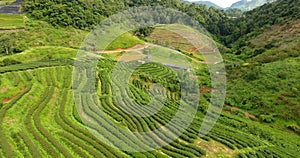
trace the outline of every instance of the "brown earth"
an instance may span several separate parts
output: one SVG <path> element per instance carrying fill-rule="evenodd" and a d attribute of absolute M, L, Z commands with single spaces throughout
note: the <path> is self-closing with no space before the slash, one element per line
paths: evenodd
<path fill-rule="evenodd" d="M 8 88 L 7 87 L 3 87 L 0 91 L 1 93 L 5 93 L 6 92 Z"/>
<path fill-rule="evenodd" d="M 3 33 L 13 33 L 23 31 L 25 31 L 25 29 L 0 29 L 0 34 Z"/>
<path fill-rule="evenodd" d="M 138 44 L 129 48 L 123 49 L 121 48 L 113 50 L 103 50 L 98 52 L 100 53 L 111 54 L 121 52 L 137 51 L 140 51 L 150 46 L 151 45 L 147 43 L 143 45 L 142 44 Z"/>
<path fill-rule="evenodd" d="M 228 107 L 233 111 L 239 111 L 243 112 L 245 117 L 250 119 L 253 120 L 258 121 L 258 117 L 257 119 L 254 115 L 248 114 L 250 113 L 244 110 L 242 110 L 236 107 L 228 106 L 230 105 L 226 105 L 224 106 Z M 223 111 L 230 114 L 232 113 L 229 111 Z"/>
<path fill-rule="evenodd" d="M 202 86 L 200 90 L 200 94 L 202 95 L 207 92 L 211 92 L 213 90 L 211 88 L 206 86 Z"/>
<path fill-rule="evenodd" d="M 1 101 L 4 103 L 7 103 L 13 99 L 17 96 L 17 94 L 9 98 L 5 98 Z M 20 89 L 22 91 L 20 93 L 24 92 L 25 88 L 23 85 Z"/>

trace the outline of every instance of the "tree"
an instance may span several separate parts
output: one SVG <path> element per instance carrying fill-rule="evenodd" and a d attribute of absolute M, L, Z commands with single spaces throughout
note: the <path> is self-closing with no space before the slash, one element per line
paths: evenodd
<path fill-rule="evenodd" d="M 261 73 L 261 67 L 251 67 L 249 71 L 248 71 L 244 77 L 244 79 L 248 81 L 252 81 L 256 80 L 260 77 Z"/>
<path fill-rule="evenodd" d="M 144 38 L 148 36 L 153 32 L 154 28 L 152 27 L 146 27 L 142 28 L 137 29 L 139 30 L 134 31 L 134 34 L 139 37 L 142 38 Z"/>
<path fill-rule="evenodd" d="M 9 36 L 5 34 L 6 35 L 0 36 L 0 54 L 5 54 L 7 55 L 11 53 L 12 55 L 13 53 L 13 43 Z"/>

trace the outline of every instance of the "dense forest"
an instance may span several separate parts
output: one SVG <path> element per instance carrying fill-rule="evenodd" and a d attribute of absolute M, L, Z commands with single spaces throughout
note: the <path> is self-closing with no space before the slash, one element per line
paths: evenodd
<path fill-rule="evenodd" d="M 226 30 L 223 29 L 225 24 L 228 19 L 223 11 L 213 8 L 208 9 L 203 5 L 191 4 L 177 0 L 163 0 L 165 1 L 157 0 L 122 0 L 118 1 L 108 0 L 93 0 L 89 1 L 83 0 L 74 1 L 52 0 L 46 0 L 40 1 L 44 4 L 42 5 L 38 2 L 32 3 L 32 0 L 25 0 L 23 4 L 23 11 L 32 17 L 38 19 L 46 21 L 53 25 L 66 26 L 72 26 L 76 28 L 84 29 L 88 29 L 94 26 L 100 22 L 104 18 L 130 7 L 147 6 L 154 6 L 158 5 L 166 7 L 171 8 L 177 9 L 188 14 L 193 17 L 198 21 L 213 34 L 217 36 L 224 34 L 226 34 Z"/>
<path fill-rule="evenodd" d="M 227 46 L 231 47 L 233 43 L 242 37 L 246 36 L 251 33 L 256 34 L 264 28 L 277 23 L 283 23 L 289 20 L 299 18 L 300 14 L 300 10 L 299 5 L 300 1 L 296 0 L 280 0 L 276 2 L 266 4 L 261 7 L 245 13 L 242 18 L 233 19 L 224 11 L 216 9 L 213 7 L 207 9 L 204 5 L 198 5 L 194 3 L 190 4 L 179 0 L 136 0 L 132 1 L 128 0 L 121 0 L 117 2 L 112 0 L 92 0 L 88 1 L 84 0 L 73 1 L 53 0 L 39 0 L 34 3 L 30 0 L 25 0 L 23 3 L 23 11 L 34 18 L 46 21 L 53 25 L 66 26 L 71 26 L 82 29 L 89 29 L 97 24 L 106 17 L 113 14 L 130 7 L 157 5 L 177 9 L 191 16 L 201 23 L 208 31 L 214 35 L 219 42 L 221 42 Z"/>
<path fill-rule="evenodd" d="M 290 21 L 294 19 L 300 19 L 300 0 L 278 0 L 278 1 L 271 3 L 266 4 L 261 7 L 255 9 L 244 13 L 243 17 L 233 20 L 229 21 L 230 26 L 227 27 L 229 31 L 221 35 L 226 38 L 222 40 L 227 46 L 239 39 L 244 40 L 245 36 L 249 36 L 249 34 L 253 36 L 258 34 L 265 29 L 265 28 L 275 24 L 283 24 Z"/>

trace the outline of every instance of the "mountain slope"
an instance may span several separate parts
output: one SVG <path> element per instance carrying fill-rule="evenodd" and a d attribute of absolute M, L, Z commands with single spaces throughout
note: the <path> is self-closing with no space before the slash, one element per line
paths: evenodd
<path fill-rule="evenodd" d="M 253 37 L 261 33 L 266 28 L 276 24 L 280 24 L 289 23 L 296 19 L 300 19 L 300 1 L 296 0 L 279 0 L 272 3 L 266 4 L 260 7 L 250 11 L 244 13 L 243 17 L 236 19 L 232 19 L 228 21 L 225 25 L 222 39 L 224 44 L 230 47 L 239 47 L 245 45 L 249 38 Z"/>
<path fill-rule="evenodd" d="M 23 11 L 30 17 L 38 20 L 42 20 L 50 23 L 55 26 L 71 26 L 76 28 L 88 30 L 92 28 L 105 18 L 116 13 L 131 8 L 129 7 L 150 6 L 162 6 L 166 8 L 171 8 L 185 13 L 194 18 L 202 25 L 212 34 L 214 35 L 215 39 L 220 36 L 223 25 L 228 18 L 224 11 L 213 8 L 208 9 L 203 5 L 190 4 L 181 0 L 137 0 L 133 1 L 125 0 L 116 1 L 112 0 L 91 0 L 65 1 L 59 0 L 55 1 L 47 0 L 23 0 Z M 43 3 L 43 6 L 38 4 Z"/>
<path fill-rule="evenodd" d="M 206 5 L 207 8 L 214 7 L 218 9 L 223 9 L 223 8 L 212 2 L 203 0 L 202 1 L 190 2 L 192 3 Z"/>
<path fill-rule="evenodd" d="M 282 129 L 290 129 L 299 134 L 300 132 L 300 112 L 299 108 L 300 104 L 300 88 L 298 82 L 300 75 L 299 71 L 300 63 L 300 20 L 299 11 L 300 1 L 289 0 L 285 1 L 281 0 L 271 4 L 265 5 L 252 11 L 246 13 L 244 21 L 239 21 L 243 24 L 245 31 L 249 27 L 248 33 L 242 34 L 239 38 L 233 45 L 233 53 L 228 59 L 238 58 L 240 62 L 233 62 L 227 65 L 227 69 L 229 81 L 228 84 L 226 104 L 246 110 L 251 114 L 260 119 L 260 121 L 271 124 Z"/>
<path fill-rule="evenodd" d="M 249 11 L 265 4 L 266 3 L 268 3 L 276 1 L 277 0 L 249 0 L 251 1 L 247 0 L 242 0 L 238 2 L 237 2 L 233 4 L 232 4 L 230 8 L 234 8 L 239 9 L 243 11 Z"/>

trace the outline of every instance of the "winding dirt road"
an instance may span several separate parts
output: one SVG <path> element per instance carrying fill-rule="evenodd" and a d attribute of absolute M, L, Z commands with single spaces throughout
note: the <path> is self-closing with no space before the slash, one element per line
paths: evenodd
<path fill-rule="evenodd" d="M 143 44 L 139 44 L 129 48 L 123 49 L 107 50 L 103 50 L 96 52 L 98 53 L 111 54 L 121 52 L 127 52 L 134 51 L 138 52 L 142 51 L 142 50 L 147 48 L 153 44 L 147 43 L 144 44 L 142 45 Z"/>

